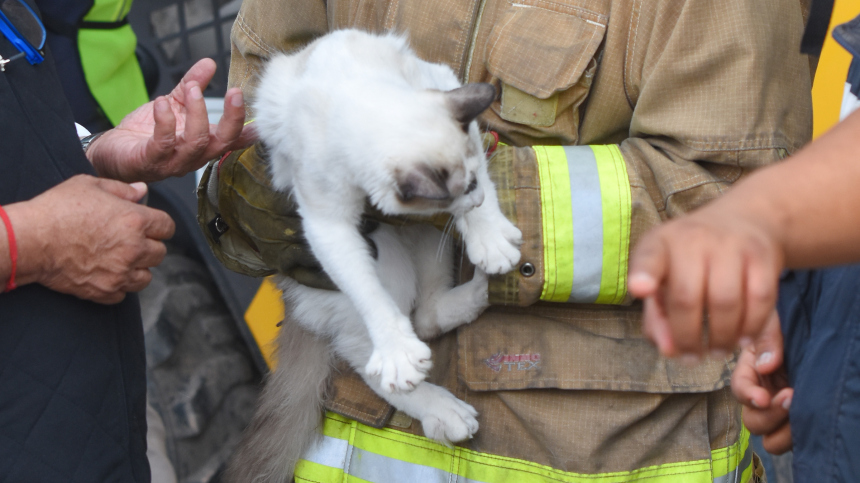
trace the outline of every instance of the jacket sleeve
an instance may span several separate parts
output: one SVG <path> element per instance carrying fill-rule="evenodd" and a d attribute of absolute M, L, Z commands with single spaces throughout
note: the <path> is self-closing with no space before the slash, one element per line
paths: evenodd
<path fill-rule="evenodd" d="M 518 147 L 504 175 L 495 177 L 497 185 L 513 189 L 507 209 L 524 233 L 523 257 L 519 271 L 491 281 L 490 300 L 494 303 L 525 305 L 540 302 L 619 304 L 630 302 L 626 292 L 628 255 L 638 239 L 652 226 L 695 208 L 718 196 L 745 173 L 788 156 L 808 141 L 812 132 L 809 60 L 798 52 L 803 26 L 800 5 L 796 0 L 765 2 L 734 0 L 719 3 L 719 12 L 713 2 L 690 0 L 683 2 L 652 2 L 630 12 L 630 17 L 609 25 L 604 49 L 579 130 L 579 145 Z"/>

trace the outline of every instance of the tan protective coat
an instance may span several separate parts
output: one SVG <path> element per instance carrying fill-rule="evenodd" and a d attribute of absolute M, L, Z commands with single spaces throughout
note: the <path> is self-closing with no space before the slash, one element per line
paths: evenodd
<path fill-rule="evenodd" d="M 252 98 L 256 77 L 268 55 L 296 49 L 329 30 L 348 27 L 408 33 L 413 48 L 425 59 L 450 65 L 463 81 L 495 83 L 502 95 L 479 120 L 512 145 L 563 144 L 619 144 L 626 163 L 633 199 L 631 247 L 650 226 L 699 206 L 718 195 L 747 171 L 784 158 L 809 140 L 811 131 L 810 64 L 798 51 L 804 16 L 798 0 L 514 0 L 352 0 L 245 0 L 232 32 L 233 48 L 230 81 Z M 481 431 L 463 446 L 479 451 L 530 460 L 564 470 L 585 473 L 624 471 L 650 465 L 710 458 L 710 451 L 737 441 L 741 411 L 726 388 L 733 362 L 712 360 L 692 368 L 660 357 L 640 333 L 640 307 L 535 303 L 540 295 L 543 262 L 537 175 L 531 150 L 508 150 L 495 173 L 508 211 L 525 233 L 524 260 L 535 264 L 539 274 L 528 278 L 515 274 L 494 282 L 494 300 L 512 305 L 492 307 L 475 322 L 432 343 L 435 365 L 430 380 L 446 386 L 480 412 Z M 420 435 L 420 424 L 399 416 L 347 369 L 333 381 L 328 408 L 376 427 L 391 423 Z"/>

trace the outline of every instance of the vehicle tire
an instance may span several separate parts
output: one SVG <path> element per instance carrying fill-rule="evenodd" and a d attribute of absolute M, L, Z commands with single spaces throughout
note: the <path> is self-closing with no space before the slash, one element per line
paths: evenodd
<path fill-rule="evenodd" d="M 216 482 L 251 418 L 260 388 L 261 375 L 256 368 L 234 321 L 202 264 L 188 257 L 169 251 L 161 265 L 152 269 L 153 281 L 140 295 L 147 359 L 147 386 L 149 403 L 162 419 L 164 427 L 164 447 L 180 483 Z"/>

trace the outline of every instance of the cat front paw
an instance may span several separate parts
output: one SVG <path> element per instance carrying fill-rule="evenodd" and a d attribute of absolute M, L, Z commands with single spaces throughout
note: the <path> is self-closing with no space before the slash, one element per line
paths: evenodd
<path fill-rule="evenodd" d="M 430 438 L 447 445 L 472 438 L 479 428 L 479 424 L 477 420 L 478 412 L 470 405 L 456 398 L 453 394 L 438 386 L 433 386 L 436 394 L 426 402 L 427 412 L 421 419 L 424 434 Z"/>
<path fill-rule="evenodd" d="M 522 232 L 501 214 L 500 214 L 492 219 L 469 220 L 461 232 L 464 236 L 467 254 L 471 262 L 489 274 L 499 274 L 508 272 L 519 262 L 521 254 L 519 248 L 522 243 Z"/>
<path fill-rule="evenodd" d="M 395 343 L 387 344 L 383 347 L 376 347 L 365 367 L 365 372 L 370 376 L 379 378 L 382 390 L 392 393 L 409 392 L 415 389 L 426 377 L 432 365 L 430 348 L 413 335 L 412 337 L 403 337 Z"/>

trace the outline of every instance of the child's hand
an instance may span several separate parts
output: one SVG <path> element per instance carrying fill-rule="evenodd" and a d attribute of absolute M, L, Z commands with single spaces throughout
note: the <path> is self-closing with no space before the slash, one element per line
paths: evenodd
<path fill-rule="evenodd" d="M 779 273 L 782 267 L 782 253 L 766 228 L 724 210 L 715 210 L 707 207 L 688 216 L 668 222 L 650 232 L 636 245 L 630 264 L 629 293 L 644 300 L 643 331 L 667 357 L 685 354 L 698 355 L 707 350 L 731 352 L 742 339 L 753 340 L 762 330 L 776 300 Z M 708 316 L 707 328 L 703 327 L 705 312 Z"/>
<path fill-rule="evenodd" d="M 782 361 L 782 336 L 780 332 L 778 317 L 774 313 L 755 345 L 745 347 L 740 354 L 737 365 L 733 373 L 731 384 L 734 395 L 744 405 L 743 414 L 743 422 L 752 433 L 763 435 L 763 444 L 766 450 L 773 454 L 781 454 L 791 449 L 792 442 L 789 417 L 789 410 L 793 395 L 793 389 L 789 387 Z"/>

